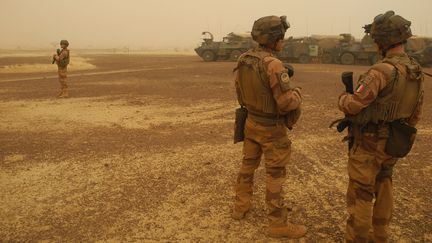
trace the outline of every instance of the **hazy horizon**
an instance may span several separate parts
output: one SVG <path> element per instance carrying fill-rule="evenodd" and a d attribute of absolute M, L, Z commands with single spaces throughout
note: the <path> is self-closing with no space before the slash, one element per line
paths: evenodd
<path fill-rule="evenodd" d="M 21 47 L 26 48 L 51 48 L 58 45 L 59 39 L 69 39 L 72 48 L 115 48 L 128 47 L 135 49 L 194 48 L 201 42 L 201 31 L 211 31 L 218 41 L 229 32 L 249 32 L 255 19 L 267 15 L 286 15 L 292 26 L 285 36 L 305 36 L 313 34 L 324 35 L 337 35 L 341 33 L 350 33 L 359 39 L 363 34 L 362 26 L 371 22 L 374 16 L 391 9 L 411 21 L 413 34 L 423 36 L 432 36 L 432 18 L 428 13 L 432 3 L 426 0 L 403 1 L 341 0 L 315 1 L 311 0 L 297 1 L 275 0 L 270 2 L 254 1 L 228 1 L 224 0 L 207 2 L 197 1 L 151 0 L 142 1 L 136 0 L 97 0 L 87 1 L 43 0 L 39 1 L 23 0 L 0 0 L 0 30 L 3 36 L 0 40 L 0 48 L 5 49 Z"/>

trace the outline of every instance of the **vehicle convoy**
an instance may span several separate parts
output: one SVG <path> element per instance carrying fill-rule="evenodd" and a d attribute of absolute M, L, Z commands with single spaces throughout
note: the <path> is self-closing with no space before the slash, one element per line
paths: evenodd
<path fill-rule="evenodd" d="M 232 32 L 222 39 L 224 40 L 220 42 L 215 41 L 212 33 L 206 31 L 201 33 L 204 36 L 203 41 L 200 46 L 195 49 L 195 51 L 203 60 L 208 62 L 212 61 L 223 60 L 237 61 L 238 57 L 243 53 L 257 45 L 252 39 L 250 33 L 234 33 Z"/>
<path fill-rule="evenodd" d="M 346 65 L 361 64 L 375 64 L 380 58 L 377 47 L 369 33 L 370 25 L 364 26 L 365 34 L 361 40 L 357 41 L 351 34 L 345 33 L 337 36 L 325 35 L 313 35 L 306 37 L 290 37 L 284 41 L 284 45 L 281 51 L 276 53 L 277 57 L 285 62 L 291 62 L 308 63 L 312 62 L 319 63 L 337 63 Z M 214 37 L 212 33 L 206 31 L 201 33 L 204 37 L 200 46 L 194 50 L 203 60 L 208 62 L 212 61 L 223 60 L 237 61 L 238 57 L 243 53 L 257 45 L 252 39 L 250 33 L 230 33 L 225 36 L 222 41 L 214 41 Z M 432 37 L 419 37 L 415 36 L 407 40 L 406 48 L 407 53 L 414 57 L 420 64 L 425 65 L 432 64 Z"/>

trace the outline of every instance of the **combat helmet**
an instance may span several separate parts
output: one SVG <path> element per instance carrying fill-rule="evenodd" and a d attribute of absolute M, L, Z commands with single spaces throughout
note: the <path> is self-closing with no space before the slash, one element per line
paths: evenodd
<path fill-rule="evenodd" d="M 386 13 L 378 15 L 375 17 L 373 22 L 370 27 L 370 32 L 371 36 L 381 49 L 385 51 L 389 49 L 395 45 L 403 43 L 412 36 L 411 27 L 411 22 L 398 15 L 395 15 L 395 11 L 387 11 Z"/>
<path fill-rule="evenodd" d="M 290 26 L 286 19 L 286 16 L 276 17 L 278 16 L 267 16 L 259 19 L 254 22 L 251 34 L 252 38 L 258 43 L 262 45 L 273 43 L 280 39 L 283 39 L 286 31 Z"/>
<path fill-rule="evenodd" d="M 65 44 L 67 46 L 69 46 L 69 42 L 66 40 L 61 40 L 60 43 L 60 45 Z"/>

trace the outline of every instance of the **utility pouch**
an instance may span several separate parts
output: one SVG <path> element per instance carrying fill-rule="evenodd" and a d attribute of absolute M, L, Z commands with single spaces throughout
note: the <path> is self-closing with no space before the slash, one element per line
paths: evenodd
<path fill-rule="evenodd" d="M 241 107 L 236 109 L 235 114 L 234 134 L 234 143 L 236 143 L 244 141 L 244 132 L 245 124 L 248 113 L 247 109 L 243 107 Z"/>
<path fill-rule="evenodd" d="M 417 131 L 416 128 L 409 125 L 405 122 L 401 120 L 396 120 L 389 123 L 389 137 L 386 143 L 385 148 L 385 152 L 389 155 L 398 158 L 402 158 L 406 156 L 410 151 L 413 145 Z"/>

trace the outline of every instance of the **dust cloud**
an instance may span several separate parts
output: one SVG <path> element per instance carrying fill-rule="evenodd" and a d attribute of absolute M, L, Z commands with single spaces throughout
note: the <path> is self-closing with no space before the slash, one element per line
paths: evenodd
<path fill-rule="evenodd" d="M 302 36 L 314 34 L 336 35 L 342 33 L 351 33 L 359 39 L 363 32 L 361 27 L 372 20 L 378 14 L 391 9 L 413 22 L 413 33 L 419 35 L 430 35 L 432 31 L 431 22 L 432 18 L 428 12 L 432 3 L 426 0 L 406 1 L 381 1 L 365 0 L 361 1 L 347 0 L 315 1 L 311 0 L 297 1 L 274 0 L 269 2 L 257 1 L 231 1 L 225 0 L 204 2 L 200 1 L 150 0 L 143 1 L 137 0 L 95 0 L 91 1 L 79 0 L 72 1 L 56 0 L 33 1 L 29 0 L 0 0 L 0 29 L 3 37 L 0 41 L 0 49 L 33 48 L 51 48 L 57 45 L 59 40 L 64 38 L 70 40 L 72 48 L 128 48 L 144 50 L 149 49 L 175 49 L 182 50 L 194 48 L 199 44 L 202 30 L 210 30 L 218 40 L 228 33 L 249 31 L 254 20 L 264 15 L 287 15 L 292 28 L 287 32 L 287 36 Z"/>

